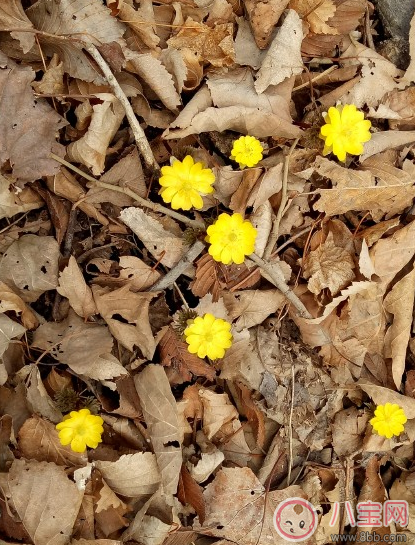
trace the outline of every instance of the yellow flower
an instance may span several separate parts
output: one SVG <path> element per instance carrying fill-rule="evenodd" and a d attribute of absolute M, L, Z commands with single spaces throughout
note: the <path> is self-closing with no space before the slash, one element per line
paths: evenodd
<path fill-rule="evenodd" d="M 244 220 L 241 214 L 235 213 L 231 216 L 225 213 L 221 213 L 215 223 L 208 227 L 206 240 L 210 245 L 208 252 L 214 259 L 227 265 L 232 263 L 239 264 L 243 263 L 246 255 L 249 255 L 254 252 L 255 242 L 257 231 L 248 220 Z"/>
<path fill-rule="evenodd" d="M 165 166 L 161 168 L 162 175 L 159 180 L 160 185 L 162 186 L 159 192 L 164 202 L 171 203 L 171 207 L 175 210 L 179 209 L 188 210 L 192 208 L 202 208 L 203 202 L 201 195 L 211 194 L 214 190 L 212 186 L 215 180 L 214 172 L 209 168 L 203 168 L 203 164 L 199 162 L 195 163 L 191 156 L 187 155 L 183 161 L 175 160 L 172 166 Z"/>
<path fill-rule="evenodd" d="M 383 436 L 389 439 L 393 436 L 399 436 L 404 430 L 404 425 L 407 421 L 407 418 L 403 409 L 396 404 L 387 403 L 384 405 L 378 405 L 375 411 L 375 415 L 370 421 L 371 424 L 374 430 L 378 435 Z"/>
<path fill-rule="evenodd" d="M 347 104 L 343 106 L 330 107 L 327 114 L 323 114 L 326 124 L 321 127 L 320 136 L 325 142 L 323 156 L 332 152 L 337 156 L 340 161 L 345 161 L 347 153 L 354 155 L 360 155 L 364 150 L 363 144 L 371 139 L 371 134 L 369 131 L 372 123 L 368 120 L 364 120 L 364 116 L 363 112 L 357 110 L 355 105 Z"/>
<path fill-rule="evenodd" d="M 63 446 L 70 444 L 71 448 L 74 452 L 84 452 L 87 446 L 95 449 L 102 440 L 101 435 L 103 432 L 103 420 L 100 416 L 92 415 L 88 409 L 84 408 L 79 411 L 72 411 L 63 418 L 63 421 L 56 425 L 56 428 L 59 432 L 59 440 Z"/>
<path fill-rule="evenodd" d="M 212 314 L 208 313 L 201 317 L 196 317 L 189 326 L 185 329 L 184 333 L 188 347 L 188 351 L 193 354 L 197 354 L 201 358 L 208 357 L 213 360 L 224 357 L 226 351 L 232 344 L 231 324 L 223 319 L 215 318 Z"/>
<path fill-rule="evenodd" d="M 251 167 L 255 166 L 258 162 L 262 160 L 263 156 L 262 157 L 263 148 L 259 140 L 252 136 L 242 136 L 234 142 L 230 158 L 238 163 L 240 168 Z"/>

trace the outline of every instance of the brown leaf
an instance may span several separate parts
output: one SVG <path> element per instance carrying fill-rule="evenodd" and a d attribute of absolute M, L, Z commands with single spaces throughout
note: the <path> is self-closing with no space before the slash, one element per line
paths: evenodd
<path fill-rule="evenodd" d="M 304 71 L 301 54 L 301 45 L 303 37 L 302 23 L 300 18 L 296 11 L 292 10 L 288 10 L 286 17 L 273 40 L 257 74 L 257 78 L 255 84 L 255 88 L 258 93 L 262 93 L 271 85 L 276 85 L 287 79 Z"/>
<path fill-rule="evenodd" d="M 93 286 L 92 290 L 96 306 L 99 313 L 107 323 L 111 332 L 120 343 L 132 352 L 137 346 L 146 358 L 152 359 L 156 346 L 156 341 L 152 333 L 148 315 L 150 301 L 157 295 L 154 293 L 136 293 L 131 291 L 128 285 L 112 291 L 108 288 L 102 288 L 98 286 Z"/>
<path fill-rule="evenodd" d="M 265 440 L 265 423 L 264 414 L 256 404 L 252 397 L 252 393 L 243 383 L 239 383 L 238 387 L 240 391 L 240 399 L 245 415 L 252 426 L 255 434 L 256 442 L 259 448 L 263 448 Z"/>
<path fill-rule="evenodd" d="M 41 461 L 52 462 L 58 465 L 65 466 L 84 466 L 87 461 L 87 457 L 86 453 L 75 453 L 69 446 L 62 446 L 59 439 L 57 430 L 54 425 L 34 414 L 34 416 L 27 420 L 19 430 L 18 441 L 20 451 L 25 458 Z"/>
<path fill-rule="evenodd" d="M 38 182 L 32 185 L 35 188 L 37 193 L 45 200 L 56 234 L 56 238 L 59 245 L 61 244 L 66 233 L 69 220 L 69 209 L 70 211 L 69 203 L 63 201 L 50 191 L 43 188 L 43 186 Z"/>
<path fill-rule="evenodd" d="M 203 524 L 205 519 L 205 503 L 203 495 L 203 490 L 192 477 L 184 465 L 183 465 L 181 469 L 178 487 L 178 491 L 177 496 L 179 500 L 183 505 L 190 504 L 195 510 L 201 524 Z"/>
<path fill-rule="evenodd" d="M 30 307 L 26 305 L 22 299 L 17 295 L 4 283 L 0 281 L 0 314 L 9 311 L 13 311 L 21 315 L 22 324 L 27 329 L 34 329 L 39 324 L 38 319 L 30 308 Z"/>
<path fill-rule="evenodd" d="M 346 287 L 355 277 L 354 269 L 355 265 L 353 257 L 348 249 L 344 248 L 344 246 L 336 245 L 333 233 L 330 232 L 325 241 L 307 255 L 303 262 L 304 270 L 303 275 L 308 280 L 308 288 L 312 293 L 319 294 L 323 289 L 328 288 L 333 296 L 338 294 L 340 290 Z"/>
<path fill-rule="evenodd" d="M 107 93 L 96 93 L 96 97 L 103 102 L 92 106 L 93 111 L 90 123 L 86 134 L 71 144 L 67 148 L 67 155 L 70 160 L 83 164 L 89 168 L 91 168 L 94 175 L 99 175 L 104 171 L 106 154 L 109 145 L 118 129 L 125 115 L 125 109 L 114 95 Z"/>
<path fill-rule="evenodd" d="M 265 49 L 268 45 L 275 27 L 288 4 L 290 0 L 246 0 L 245 5 L 256 42 L 260 49 Z"/>
<path fill-rule="evenodd" d="M 34 334 L 33 345 L 48 351 L 59 362 L 67 365 L 76 373 L 98 380 L 109 380 L 128 373 L 117 359 L 111 353 L 113 346 L 113 339 L 106 326 L 95 324 L 87 324 L 72 311 L 66 319 L 59 323 L 47 322 L 39 327 Z"/>
<path fill-rule="evenodd" d="M 297 12 L 303 20 L 307 21 L 311 32 L 317 34 L 338 34 L 338 30 L 330 26 L 329 20 L 333 17 L 336 11 L 336 6 L 332 0 L 290 0 L 289 7 Z"/>
<path fill-rule="evenodd" d="M 223 293 L 224 303 L 233 322 L 237 318 L 236 327 L 240 330 L 260 324 L 266 318 L 271 314 L 275 312 L 285 304 L 285 299 L 283 295 L 280 291 L 276 290 L 254 290 L 236 291 L 232 293 Z"/>
<path fill-rule="evenodd" d="M 75 257 L 71 256 L 67 265 L 59 275 L 59 284 L 56 288 L 59 294 L 69 299 L 69 304 L 78 315 L 86 319 L 97 313 L 96 307 L 91 290 L 87 285 L 84 279 L 82 272 L 77 263 Z"/>
<path fill-rule="evenodd" d="M 44 205 L 43 199 L 34 191 L 30 187 L 26 187 L 22 190 L 18 191 L 13 188 L 12 180 L 9 180 L 0 174 L 0 219 L 5 218 L 11 218 L 17 214 L 40 208 Z"/>
<path fill-rule="evenodd" d="M 26 302 L 34 302 L 46 291 L 55 289 L 58 283 L 57 279 L 58 267 L 59 247 L 55 239 L 52 237 L 29 235 L 24 235 L 17 241 L 12 244 L 3 255 L 0 261 L 0 280 L 6 284 Z"/>
<path fill-rule="evenodd" d="M 0 484 L 7 498 L 8 508 L 14 511 L 20 519 L 35 545 L 66 545 L 70 539 L 74 523 L 79 510 L 84 492 L 72 481 L 68 477 L 63 468 L 51 463 L 33 461 L 15 460 L 8 474 L 0 473 Z M 41 516 L 48 511 L 49 517 Z M 42 498 L 42 502 L 35 499 Z"/>
<path fill-rule="evenodd" d="M 335 416 L 332 427 L 333 445 L 334 450 L 338 456 L 348 456 L 362 448 L 363 442 L 363 438 L 369 420 L 369 416 L 367 412 L 363 412 L 354 407 L 350 407 L 350 408 L 339 411 Z"/>
<path fill-rule="evenodd" d="M 29 30 L 28 32 L 16 32 L 18 31 L 11 32 L 11 36 L 19 41 L 23 52 L 26 53 L 35 45 L 35 37 L 34 33 L 30 31 L 33 27 L 32 23 L 27 17 L 21 5 L 21 0 L 5 0 L 1 3 L 0 12 L 0 29 L 3 31 L 13 28 L 17 28 Z"/>
<path fill-rule="evenodd" d="M 183 341 L 179 339 L 173 328 L 169 327 L 160 341 L 159 347 L 160 349 L 160 358 L 161 362 L 166 368 L 166 373 L 171 384 L 180 384 L 191 381 L 193 375 L 198 376 L 204 376 L 209 380 L 213 381 L 216 375 L 215 370 L 203 360 L 188 351 L 188 345 Z"/>
<path fill-rule="evenodd" d="M 235 407 L 231 403 L 227 394 L 225 393 L 219 394 L 207 389 L 199 389 L 199 396 L 202 402 L 203 408 L 203 430 L 209 440 L 220 430 L 223 425 L 233 420 L 238 418 L 238 413 Z"/>
<path fill-rule="evenodd" d="M 0 151 L 0 166 L 9 160 L 13 170 L 13 175 L 25 182 L 33 181 L 46 175 L 53 175 L 59 170 L 59 164 L 49 157 L 52 151 L 62 154 L 64 148 L 56 142 L 56 132 L 68 123 L 54 111 L 50 105 L 41 99 L 34 100 L 33 90 L 30 85 L 36 74 L 31 68 L 16 64 L 0 52 L 0 62 L 3 67 L 0 74 L 0 140 L 2 144 Z"/>
<path fill-rule="evenodd" d="M 139 453 L 124 455 L 114 462 L 100 461 L 94 463 L 101 473 L 107 484 L 118 494 L 122 496 L 143 500 L 143 501 L 156 492 L 159 487 L 161 481 L 161 477 L 155 455 L 149 452 Z"/>
<path fill-rule="evenodd" d="M 167 494 L 176 494 L 182 460 L 181 444 L 182 440 L 179 432 L 180 428 L 176 403 L 163 367 L 158 365 L 150 364 L 139 374 L 134 377 L 135 384 L 140 400 L 148 432 L 162 477 L 163 490 Z"/>
<path fill-rule="evenodd" d="M 8 347 L 13 338 L 19 337 L 19 338 L 23 335 L 26 330 L 23 326 L 15 322 L 8 317 L 4 314 L 0 314 L 0 357 L 2 358 Z M 0 361 L 0 385 L 2 385 L 7 381 L 8 375 L 3 361 Z"/>

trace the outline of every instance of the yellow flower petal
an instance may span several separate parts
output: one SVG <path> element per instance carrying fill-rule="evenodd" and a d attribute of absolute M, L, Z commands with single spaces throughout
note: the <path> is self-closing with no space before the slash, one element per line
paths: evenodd
<path fill-rule="evenodd" d="M 227 350 L 232 344 L 231 324 L 222 319 L 217 318 L 210 313 L 206 313 L 203 317 L 198 317 L 185 329 L 184 333 L 189 353 L 196 354 L 201 358 L 208 356 L 212 360 L 224 357 L 226 348 Z"/>
<path fill-rule="evenodd" d="M 87 445 L 94 449 L 101 441 L 101 435 L 103 432 L 103 419 L 99 416 L 95 415 L 91 415 L 89 409 L 82 409 L 79 411 L 72 411 L 64 417 L 62 421 L 56 425 L 56 429 L 59 430 L 59 439 L 62 445 L 71 445 L 71 449 L 76 452 L 84 452 Z"/>
<path fill-rule="evenodd" d="M 189 210 L 193 207 L 199 209 L 203 207 L 203 201 L 202 196 L 213 192 L 213 185 L 215 178 L 213 171 L 208 168 L 204 168 L 203 164 L 199 162 L 195 163 L 192 157 L 188 155 L 181 161 L 175 160 L 171 166 L 162 167 L 159 182 L 162 189 L 159 192 L 164 202 L 171 203 L 171 207 L 175 210 L 180 209 Z"/>
<path fill-rule="evenodd" d="M 377 406 L 374 413 L 375 415 L 370 421 L 374 431 L 379 435 L 383 436 L 390 439 L 394 436 L 399 436 L 404 430 L 404 425 L 407 421 L 407 418 L 403 409 L 398 404 L 385 403 L 387 404 Z"/>
<path fill-rule="evenodd" d="M 251 167 L 255 166 L 263 158 L 262 151 L 263 153 L 263 148 L 260 142 L 255 137 L 247 135 L 249 136 L 242 136 L 233 143 L 233 147 L 231 153 L 230 158 L 239 164 L 240 168 Z"/>
<path fill-rule="evenodd" d="M 325 141 L 323 156 L 333 152 L 340 161 L 345 161 L 347 153 L 351 155 L 361 155 L 364 149 L 363 144 L 371 139 L 371 134 L 369 131 L 372 123 L 368 120 L 364 120 L 364 114 L 360 111 L 352 104 L 347 104 L 334 107 L 330 107 L 326 116 L 323 116 L 326 124 L 323 125 L 320 130 L 320 137 Z"/>

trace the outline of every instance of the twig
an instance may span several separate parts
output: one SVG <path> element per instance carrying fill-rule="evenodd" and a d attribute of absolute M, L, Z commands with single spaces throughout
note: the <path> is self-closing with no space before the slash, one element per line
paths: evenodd
<path fill-rule="evenodd" d="M 308 81 L 296 87 L 294 87 L 292 92 L 294 92 L 307 87 L 311 84 L 319 80 L 325 76 L 338 69 L 337 65 L 333 65 L 326 70 L 324 71 L 312 78 Z"/>
<path fill-rule="evenodd" d="M 150 209 L 154 211 L 163 213 L 194 228 L 204 228 L 204 224 L 199 221 L 190 219 L 183 215 L 161 205 L 144 198 L 128 188 L 124 188 L 103 182 L 100 181 L 53 153 L 49 156 L 94 184 L 98 187 L 101 187 L 128 195 L 136 201 L 142 206 Z"/>
<path fill-rule="evenodd" d="M 266 272 L 271 281 L 294 306 L 302 318 L 313 319 L 313 316 L 308 311 L 304 305 L 298 297 L 286 283 L 281 270 L 277 263 L 270 264 L 255 254 L 252 254 L 248 257 L 257 264 L 262 270 Z"/>
<path fill-rule="evenodd" d="M 266 482 L 274 468 L 277 461 L 280 457 L 280 446 L 281 438 L 278 431 L 274 436 L 265 458 L 261 467 L 257 475 L 258 480 L 265 486 Z"/>
<path fill-rule="evenodd" d="M 267 260 L 270 256 L 277 241 L 279 236 L 279 228 L 282 217 L 284 213 L 287 202 L 288 179 L 289 169 L 289 164 L 291 156 L 300 138 L 296 138 L 290 148 L 289 152 L 285 158 L 283 176 L 281 196 L 281 202 L 276 216 L 273 221 L 272 229 L 271 234 L 264 253 L 264 259 Z"/>
<path fill-rule="evenodd" d="M 295 384 L 295 367 L 293 363 L 292 368 L 292 378 L 291 399 L 290 410 L 288 426 L 289 430 L 288 436 L 289 450 L 288 462 L 287 483 L 287 487 L 290 486 L 292 466 L 293 456 L 293 447 L 292 443 L 293 437 L 292 423 L 293 415 L 294 404 Z"/>
<path fill-rule="evenodd" d="M 162 278 L 153 285 L 146 291 L 157 291 L 162 290 L 166 288 L 175 283 L 176 280 L 197 257 L 198 257 L 205 247 L 202 241 L 197 241 L 191 246 L 187 252 L 175 266 Z"/>
<path fill-rule="evenodd" d="M 152 150 L 143 130 L 138 121 L 132 108 L 132 107 L 125 94 L 112 72 L 109 66 L 94 44 L 85 42 L 83 46 L 96 62 L 102 71 L 108 83 L 111 87 L 115 95 L 123 106 L 128 120 L 130 124 L 137 146 L 140 151 L 147 166 L 160 170 L 159 166 L 155 158 Z"/>

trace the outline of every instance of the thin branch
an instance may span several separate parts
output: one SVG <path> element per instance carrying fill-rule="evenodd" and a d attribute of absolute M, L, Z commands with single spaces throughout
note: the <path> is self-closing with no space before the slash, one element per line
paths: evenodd
<path fill-rule="evenodd" d="M 194 228 L 205 228 L 203 222 L 191 219 L 177 212 L 142 197 L 129 188 L 125 188 L 99 181 L 75 166 L 53 153 L 50 153 L 50 157 L 62 164 L 71 170 L 77 173 L 96 186 L 100 187 L 121 193 L 126 194 L 139 203 L 142 207 L 150 209 L 156 212 L 163 213 Z"/>
<path fill-rule="evenodd" d="M 290 412 L 289 417 L 288 428 L 289 434 L 288 432 L 289 453 L 288 462 L 287 483 L 287 487 L 290 487 L 292 467 L 293 457 L 293 432 L 292 425 L 294 404 L 295 386 L 295 375 L 296 371 L 293 362 L 292 363 L 291 395 Z"/>
<path fill-rule="evenodd" d="M 201 253 L 205 247 L 202 241 L 197 241 L 191 246 L 187 252 L 175 266 L 162 278 L 153 285 L 146 291 L 157 291 L 162 290 L 174 284 L 176 280 L 186 269 Z"/>
<path fill-rule="evenodd" d="M 83 46 L 96 62 L 102 71 L 108 83 L 111 87 L 115 95 L 123 106 L 128 120 L 132 129 L 137 146 L 140 151 L 147 166 L 155 169 L 159 172 L 160 168 L 155 158 L 152 150 L 143 130 L 138 121 L 130 103 L 124 92 L 112 72 L 109 66 L 94 44 L 85 42 Z"/>
<path fill-rule="evenodd" d="M 255 254 L 252 254 L 248 257 L 257 264 L 267 275 L 272 283 L 277 287 L 296 309 L 302 318 L 313 319 L 313 317 L 298 297 L 286 283 L 282 271 L 277 263 L 272 264 L 264 260 Z"/>
<path fill-rule="evenodd" d="M 338 69 L 338 66 L 334 65 L 324 71 L 320 73 L 306 82 L 298 86 L 293 88 L 293 92 L 300 90 L 307 87 L 311 84 L 314 83 L 319 80 L 326 76 L 332 72 Z"/>
<path fill-rule="evenodd" d="M 284 165 L 281 202 L 276 216 L 273 221 L 272 231 L 265 250 L 264 253 L 264 259 L 268 260 L 278 239 L 279 235 L 279 228 L 282 217 L 284 213 L 287 202 L 288 179 L 289 169 L 289 164 L 291 156 L 300 138 L 296 138 L 293 143 L 285 159 Z"/>

